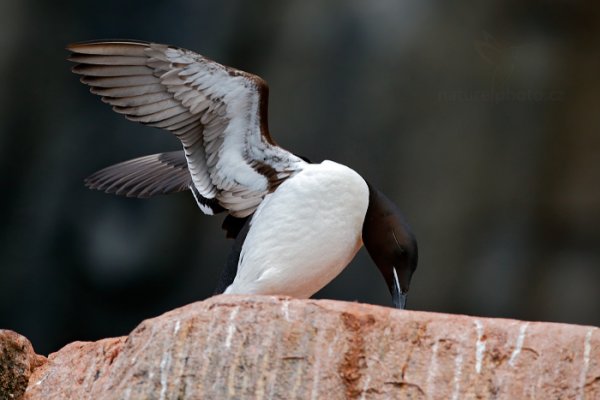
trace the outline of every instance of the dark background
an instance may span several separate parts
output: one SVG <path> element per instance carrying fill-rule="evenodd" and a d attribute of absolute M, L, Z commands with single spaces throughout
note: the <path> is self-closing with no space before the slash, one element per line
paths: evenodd
<path fill-rule="evenodd" d="M 180 194 L 145 200 L 120 198 L 84 189 L 83 178 L 101 167 L 141 155 L 177 149 L 179 141 L 164 132 L 127 121 L 91 95 L 71 72 L 64 46 L 69 42 L 105 38 L 132 38 L 173 44 L 192 49 L 220 62 L 258 74 L 270 83 L 270 128 L 279 144 L 314 160 L 331 159 L 351 166 L 395 200 L 412 224 L 419 241 L 420 262 L 407 303 L 411 309 L 501 317 L 600 325 L 600 40 L 600 2 L 565 1 L 311 1 L 77 1 L 3 0 L 0 4 L 0 213 L 0 327 L 15 330 L 29 337 L 40 354 L 55 351 L 68 342 L 126 334 L 143 319 L 209 296 L 231 244 L 220 229 L 222 217 L 206 217 L 197 209 L 191 195 Z M 388 305 L 391 301 L 383 280 L 363 249 L 348 270 L 316 296 Z"/>

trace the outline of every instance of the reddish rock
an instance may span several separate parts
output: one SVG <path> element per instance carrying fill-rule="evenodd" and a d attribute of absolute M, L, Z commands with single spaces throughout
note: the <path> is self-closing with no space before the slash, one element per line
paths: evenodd
<path fill-rule="evenodd" d="M 352 303 L 267 297 L 218 296 L 205 301 L 192 304 L 143 322 L 126 338 L 108 339 L 92 343 L 74 343 L 49 356 L 49 362 L 34 371 L 26 393 L 27 399 L 208 399 L 245 398 L 270 399 L 421 398 L 444 399 L 496 398 L 515 399 L 600 399 L 600 329 L 591 327 L 482 318 L 409 311 Z"/>
<path fill-rule="evenodd" d="M 24 337 L 12 331 L 0 329 L 0 399 L 21 399 L 27 387 L 30 376 L 34 369 L 41 365 L 46 361 L 45 357 L 37 355 L 33 350 L 31 343 Z"/>

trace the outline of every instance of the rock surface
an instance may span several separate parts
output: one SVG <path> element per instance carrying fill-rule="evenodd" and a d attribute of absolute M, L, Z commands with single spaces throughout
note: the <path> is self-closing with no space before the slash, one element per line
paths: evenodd
<path fill-rule="evenodd" d="M 12 331 L 0 329 L 0 400 L 9 399 L 17 399 L 22 398 L 28 384 L 30 376 L 34 369 L 46 362 L 46 358 L 35 353 L 31 344 L 26 338 Z"/>
<path fill-rule="evenodd" d="M 128 337 L 107 339 L 91 343 L 75 342 L 49 356 L 49 361 L 34 371 L 26 392 L 26 399 L 241 399 L 345 399 L 423 398 L 440 399 L 499 398 L 510 399 L 600 399 L 600 329 L 592 327 L 483 318 L 397 310 L 364 304 L 269 297 L 218 296 L 202 302 L 194 303 L 141 323 Z"/>

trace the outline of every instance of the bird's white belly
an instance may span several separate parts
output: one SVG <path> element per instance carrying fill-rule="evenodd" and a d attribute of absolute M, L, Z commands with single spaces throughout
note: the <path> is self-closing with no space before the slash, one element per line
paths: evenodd
<path fill-rule="evenodd" d="M 348 264 L 362 245 L 362 227 L 368 206 L 369 192 L 366 182 L 356 172 L 345 166 L 329 161 L 318 164 L 309 164 L 298 174 L 282 183 L 275 192 L 266 196 L 253 217 L 250 228 L 242 249 L 236 277 L 224 293 L 251 294 L 277 294 L 303 298 L 310 297 L 337 276 Z"/>

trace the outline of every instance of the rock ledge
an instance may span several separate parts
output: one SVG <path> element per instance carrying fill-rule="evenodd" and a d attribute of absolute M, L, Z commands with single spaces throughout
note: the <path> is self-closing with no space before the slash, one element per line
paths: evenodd
<path fill-rule="evenodd" d="M 322 300 L 299 300 L 275 297 L 218 296 L 202 302 L 194 303 L 141 323 L 129 336 L 90 342 L 75 342 L 50 355 L 48 361 L 34 370 L 25 394 L 26 399 L 128 399 L 263 398 L 268 399 L 421 398 L 444 399 L 491 398 L 522 399 L 527 398 L 600 399 L 600 329 L 592 327 L 483 318 L 399 310 L 362 304 Z"/>

